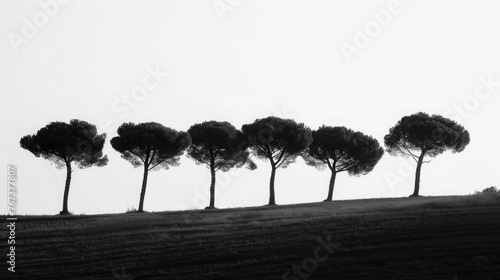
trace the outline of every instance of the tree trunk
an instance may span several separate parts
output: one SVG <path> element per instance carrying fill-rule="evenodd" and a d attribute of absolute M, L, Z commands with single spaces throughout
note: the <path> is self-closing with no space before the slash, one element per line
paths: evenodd
<path fill-rule="evenodd" d="M 147 183 L 148 171 L 149 166 L 148 165 L 144 165 L 144 170 L 142 187 L 140 197 L 138 212 L 143 212 L 144 199 L 145 197 Z"/>
<path fill-rule="evenodd" d="M 211 173 L 211 177 L 210 194 L 210 205 L 205 209 L 214 209 L 215 207 L 215 190 L 216 176 L 216 172 L 214 167 L 212 165 L 210 168 Z"/>
<path fill-rule="evenodd" d="M 61 215 L 65 215 L 69 214 L 68 207 L 69 187 L 70 189 L 71 176 L 72 170 L 71 166 L 71 162 L 67 161 L 66 162 L 67 174 L 64 192 L 63 203 L 63 208 L 61 212 L 60 213 Z"/>
<path fill-rule="evenodd" d="M 275 195 L 274 184 L 275 178 L 276 168 L 274 164 L 275 163 L 271 163 L 272 171 L 271 169 L 270 186 L 270 193 L 269 204 L 267 205 L 276 205 L 275 200 Z"/>
<path fill-rule="evenodd" d="M 417 197 L 419 196 L 420 180 L 421 169 L 423 162 L 424 157 L 425 155 L 425 151 L 422 151 L 421 155 L 419 157 L 417 164 L 416 172 L 415 176 L 415 180 L 414 193 L 409 197 Z"/>
<path fill-rule="evenodd" d="M 337 172 L 334 170 L 332 170 L 332 172 L 329 184 L 329 189 L 328 196 L 326 200 L 324 200 L 325 202 L 330 201 L 332 201 L 333 197 L 333 193 L 335 181 Z"/>

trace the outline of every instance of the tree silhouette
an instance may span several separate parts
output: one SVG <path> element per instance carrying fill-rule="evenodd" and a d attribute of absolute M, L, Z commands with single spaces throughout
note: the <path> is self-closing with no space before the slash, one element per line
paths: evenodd
<path fill-rule="evenodd" d="M 63 215 L 69 214 L 68 207 L 68 199 L 71 179 L 72 165 L 73 161 L 78 168 L 85 168 L 93 166 L 103 166 L 107 164 L 108 160 L 107 156 L 103 154 L 102 150 L 105 142 L 106 134 L 98 134 L 96 126 L 87 122 L 81 120 L 73 119 L 70 123 L 58 122 L 52 122 L 42 128 L 34 135 L 23 136 L 20 142 L 21 147 L 31 152 L 37 157 L 41 157 L 49 160 L 55 163 L 57 168 L 61 168 L 66 167 L 67 173 L 63 199 L 63 210 L 59 213 Z"/>
<path fill-rule="evenodd" d="M 196 124 L 190 127 L 188 131 L 192 139 L 192 145 L 188 151 L 188 155 L 194 159 L 199 164 L 206 164 L 210 170 L 211 175 L 210 194 L 210 205 L 205 209 L 211 209 L 215 208 L 215 193 L 216 171 L 220 170 L 224 172 L 229 170 L 234 167 L 238 168 L 246 164 L 251 169 L 256 169 L 255 165 L 249 158 L 249 153 L 242 133 L 228 122 L 207 121 L 200 124 Z"/>
<path fill-rule="evenodd" d="M 382 157 L 384 152 L 377 140 L 360 132 L 356 132 L 345 127 L 334 127 L 322 126 L 317 130 L 312 132 L 313 142 L 302 154 L 305 161 L 308 165 L 321 169 L 327 166 L 331 172 L 328 195 L 326 201 L 332 201 L 335 181 L 337 173 L 346 171 L 351 175 L 355 176 L 368 174 L 375 166 Z"/>
<path fill-rule="evenodd" d="M 260 158 L 269 160 L 271 166 L 270 191 L 269 205 L 275 205 L 275 194 L 274 185 L 276 169 L 281 167 L 285 168 L 290 164 L 294 162 L 299 154 L 311 144 L 312 140 L 311 131 L 301 123 L 297 123 L 293 120 L 289 119 L 283 119 L 276 117 L 269 117 L 262 119 L 257 119 L 254 123 L 243 125 L 242 132 L 245 134 L 246 140 L 254 155 Z"/>
<path fill-rule="evenodd" d="M 410 196 L 415 197 L 419 196 L 420 182 L 420 176 L 422 164 L 429 161 L 424 161 L 424 156 L 434 157 L 448 150 L 454 152 L 461 152 L 470 143 L 470 137 L 468 132 L 464 127 L 449 119 L 439 115 L 430 115 L 420 112 L 412 115 L 403 117 L 395 126 L 391 128 L 389 134 L 386 135 L 384 139 L 387 150 L 391 155 L 398 155 L 409 156 L 414 159 L 417 164 L 415 179 L 414 193 Z"/>
<path fill-rule="evenodd" d="M 143 212 L 144 199 L 146 191 L 148 172 L 152 170 L 157 170 L 162 168 L 167 169 L 171 166 L 175 166 L 179 164 L 179 158 L 183 153 L 191 144 L 191 139 L 188 133 L 184 132 L 179 132 L 175 130 L 154 122 L 136 124 L 132 123 L 123 123 L 117 130 L 118 136 L 111 139 L 111 144 L 113 148 L 121 154 L 121 157 L 128 161 L 135 167 L 143 166 L 144 170 L 138 212 Z"/>

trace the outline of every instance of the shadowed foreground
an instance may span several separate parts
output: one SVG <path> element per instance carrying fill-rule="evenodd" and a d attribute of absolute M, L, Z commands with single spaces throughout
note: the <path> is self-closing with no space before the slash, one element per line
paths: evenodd
<path fill-rule="evenodd" d="M 479 195 L 477 196 L 411 198 L 360 200 L 283 206 L 219 210 L 83 216 L 19 217 L 16 226 L 16 273 L 9 273 L 9 279 L 199 279 L 500 279 L 500 195 Z M 297 275 L 293 274 L 292 266 L 296 266 Z M 327 247 L 329 241 L 338 245 Z"/>

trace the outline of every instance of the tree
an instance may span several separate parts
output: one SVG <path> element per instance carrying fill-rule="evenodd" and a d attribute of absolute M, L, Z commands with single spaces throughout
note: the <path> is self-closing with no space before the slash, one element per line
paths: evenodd
<path fill-rule="evenodd" d="M 118 136 L 111 139 L 111 144 L 113 148 L 121 154 L 121 157 L 128 161 L 135 167 L 143 166 L 143 178 L 140 196 L 138 212 L 143 212 L 143 208 L 149 170 L 167 169 L 171 166 L 179 165 L 179 158 L 183 153 L 191 144 L 191 139 L 188 133 L 184 132 L 179 132 L 175 130 L 154 122 L 136 124 L 132 123 L 123 123 L 117 130 Z"/>
<path fill-rule="evenodd" d="M 276 117 L 269 117 L 262 119 L 257 119 L 254 123 L 242 125 L 242 131 L 245 135 L 246 140 L 254 155 L 263 159 L 269 160 L 271 166 L 270 191 L 269 205 L 275 205 L 275 191 L 274 187 L 275 175 L 277 168 L 285 168 L 290 164 L 294 162 L 299 154 L 311 144 L 312 140 L 311 131 L 301 123 L 297 123 L 290 119 L 283 119 Z"/>
<path fill-rule="evenodd" d="M 326 201 L 332 201 L 335 181 L 337 173 L 346 171 L 351 175 L 357 176 L 367 174 L 372 171 L 375 166 L 382 157 L 384 152 L 377 140 L 360 132 L 356 132 L 345 127 L 334 127 L 322 126 L 317 130 L 312 132 L 313 143 L 302 153 L 304 159 L 308 165 L 321 169 L 327 166 L 331 172 L 328 195 Z"/>
<path fill-rule="evenodd" d="M 210 170 L 211 175 L 210 194 L 210 205 L 205 209 L 211 209 L 215 208 L 215 192 L 216 172 L 219 170 L 225 172 L 234 167 L 238 168 L 246 164 L 251 169 L 256 169 L 255 165 L 249 158 L 249 154 L 241 132 L 228 122 L 207 121 L 200 124 L 196 124 L 190 127 L 188 131 L 192 139 L 192 145 L 188 151 L 188 155 L 194 159 L 199 164 L 206 164 Z"/>
<path fill-rule="evenodd" d="M 424 160 L 424 156 L 434 157 L 450 149 L 454 153 L 462 152 L 469 143 L 470 139 L 469 133 L 464 128 L 464 127 L 449 119 L 439 115 L 430 115 L 420 112 L 412 115 L 403 117 L 389 132 L 384 139 L 387 150 L 391 155 L 398 155 L 409 156 L 417 163 L 414 190 L 412 197 L 419 197 L 421 167 L 423 163 L 429 162 Z"/>
<path fill-rule="evenodd" d="M 103 166 L 107 164 L 108 160 L 107 156 L 103 154 L 102 150 L 105 142 L 106 134 L 98 134 L 96 126 L 87 122 L 81 120 L 73 119 L 70 123 L 58 122 L 52 122 L 42 128 L 34 135 L 23 136 L 20 142 L 21 147 L 31 152 L 37 157 L 41 157 L 49 160 L 55 163 L 57 168 L 63 168 L 65 165 L 67 173 L 63 199 L 63 208 L 60 214 L 63 215 L 69 214 L 68 207 L 68 199 L 71 179 L 72 167 L 72 162 L 79 168 L 85 168 L 93 166 Z"/>

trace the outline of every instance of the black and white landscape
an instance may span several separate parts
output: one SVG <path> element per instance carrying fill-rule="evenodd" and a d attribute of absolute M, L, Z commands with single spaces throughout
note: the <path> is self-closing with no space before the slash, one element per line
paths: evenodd
<path fill-rule="evenodd" d="M 494 1 L 458 1 L 388 0 L 381 1 L 223 0 L 161 1 L 5 0 L 0 2 L 0 87 L 1 163 L 5 169 L 1 176 L 6 188 L 0 192 L 2 223 L 2 279 L 388 279 L 500 279 L 500 210 L 499 171 L 500 69 L 499 4 Z"/>

